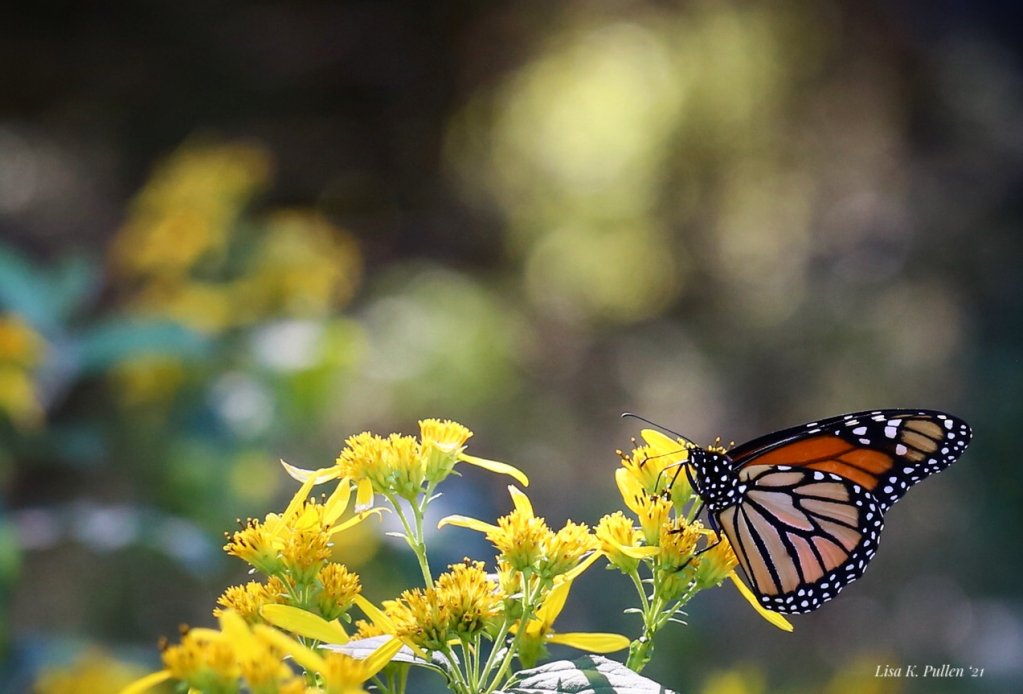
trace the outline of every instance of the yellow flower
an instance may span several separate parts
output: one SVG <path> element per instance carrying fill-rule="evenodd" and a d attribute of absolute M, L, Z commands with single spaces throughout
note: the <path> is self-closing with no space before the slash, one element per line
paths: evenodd
<path fill-rule="evenodd" d="M 599 541 L 591 534 L 587 525 L 575 523 L 569 520 L 564 527 L 550 538 L 544 550 L 546 561 L 541 564 L 538 571 L 539 575 L 546 577 L 560 576 L 569 572 L 579 565 L 585 555 L 599 549 L 600 545 Z"/>
<path fill-rule="evenodd" d="M 0 316 L 0 413 L 5 413 L 16 427 L 23 430 L 35 429 L 43 423 L 45 414 L 33 376 L 34 369 L 42 362 L 48 346 L 43 338 L 31 328 L 29 324 L 16 315 Z"/>
<path fill-rule="evenodd" d="M 239 691 L 238 679 L 241 675 L 241 669 L 238 665 L 232 645 L 220 632 L 205 633 L 210 630 L 191 630 L 183 636 L 180 644 L 166 647 L 162 655 L 163 661 L 171 677 L 201 691 L 235 692 Z"/>
<path fill-rule="evenodd" d="M 208 146 L 186 145 L 158 165 L 145 186 L 132 203 L 127 220 L 118 233 L 112 248 L 114 267 L 130 278 L 146 277 L 179 278 L 206 257 L 220 255 L 226 251 L 232 225 L 246 203 L 269 179 L 271 161 L 264 147 L 245 143 Z"/>
<path fill-rule="evenodd" d="M 554 535 L 543 519 L 534 515 L 532 506 L 527 496 L 511 484 L 508 488 L 515 507 L 511 513 L 498 519 L 496 526 L 485 522 L 459 515 L 447 516 L 438 523 L 438 528 L 450 525 L 465 527 L 485 533 L 488 541 L 495 545 L 500 555 L 500 560 L 506 562 L 514 571 L 537 570 L 545 558 L 545 552 Z"/>
<path fill-rule="evenodd" d="M 695 573 L 702 564 L 703 555 L 694 556 L 700 539 L 706 536 L 707 532 L 699 521 L 687 525 L 682 519 L 666 523 L 663 527 L 660 540 L 660 552 L 656 559 L 655 580 L 655 592 L 667 601 L 681 596 L 691 584 Z"/>
<path fill-rule="evenodd" d="M 660 495 L 666 492 L 678 509 L 691 498 L 692 491 L 685 468 L 692 443 L 684 439 L 673 440 L 654 430 L 646 429 L 641 432 L 645 445 L 635 447 L 630 455 L 625 455 L 622 451 L 618 451 L 624 469 L 628 471 L 649 495 Z"/>
<path fill-rule="evenodd" d="M 645 490 L 637 478 L 624 468 L 619 468 L 614 475 L 621 494 L 628 508 L 638 517 L 645 542 L 650 546 L 658 546 L 660 541 L 661 529 L 669 519 L 672 508 L 672 503 L 662 495 L 652 495 Z"/>
<path fill-rule="evenodd" d="M 343 522 L 338 522 L 347 507 L 351 489 L 347 478 L 343 479 L 324 504 L 307 498 L 311 487 L 320 480 L 322 471 L 312 471 L 282 514 L 268 514 L 263 522 L 250 518 L 242 529 L 227 537 L 230 542 L 223 548 L 227 553 L 239 557 L 267 575 L 287 573 L 292 580 L 299 584 L 312 582 L 330 554 L 330 539 L 333 535 L 357 524 L 373 513 L 379 513 L 378 509 L 361 513 Z"/>
<path fill-rule="evenodd" d="M 320 688 L 312 690 L 318 694 L 366 694 L 362 684 L 374 676 L 388 664 L 401 647 L 402 643 L 397 639 L 391 639 L 383 643 L 367 658 L 360 660 L 338 652 L 330 651 L 323 655 L 295 641 L 272 629 L 256 626 L 256 633 L 273 642 L 309 673 L 317 675 L 320 682 Z"/>
<path fill-rule="evenodd" d="M 563 529 L 554 534 L 542 518 L 536 517 L 528 497 L 511 484 L 509 488 L 515 507 L 511 513 L 498 519 L 496 525 L 459 515 L 448 516 L 439 522 L 438 527 L 449 525 L 469 528 L 485 533 L 487 538 L 499 551 L 499 565 L 506 564 L 514 571 L 528 571 L 532 574 L 547 580 L 576 571 L 579 567 L 593 562 L 582 562 L 586 554 L 599 548 L 599 542 L 590 534 L 587 526 L 568 521 Z"/>
<path fill-rule="evenodd" d="M 421 439 L 393 434 L 386 439 L 367 432 L 350 437 L 332 469 L 320 470 L 306 470 L 285 464 L 285 468 L 292 477 L 304 482 L 314 477 L 316 485 L 340 477 L 346 477 L 357 483 L 356 510 L 370 508 L 374 502 L 374 494 L 395 494 L 412 502 L 424 489 L 424 482 L 434 485 L 449 474 L 457 461 L 466 462 L 491 471 L 511 476 L 527 487 L 529 481 L 522 472 L 508 464 L 467 455 L 464 451 L 464 443 L 473 433 L 456 422 L 428 419 L 420 421 Z"/>
<path fill-rule="evenodd" d="M 229 540 L 223 549 L 230 555 L 237 556 L 261 572 L 267 575 L 275 575 L 280 571 L 281 565 L 277 540 L 269 526 L 272 520 L 276 520 L 275 514 L 268 514 L 266 523 L 250 518 L 242 529 L 232 534 L 226 534 Z"/>
<path fill-rule="evenodd" d="M 458 457 L 465 449 L 465 442 L 472 436 L 472 432 L 462 425 L 449 420 L 426 419 L 419 422 L 421 439 L 423 448 L 426 476 L 431 482 L 439 482 L 449 475 L 458 461 Z"/>
<path fill-rule="evenodd" d="M 356 504 L 361 508 L 372 504 L 371 497 L 369 502 L 365 502 L 367 484 L 372 493 L 387 494 L 394 493 L 406 499 L 413 500 L 422 490 L 425 473 L 419 442 L 413 437 L 393 434 L 386 439 L 366 432 L 346 439 L 346 448 L 342 450 L 336 462 L 341 474 L 356 481 L 359 486 L 359 499 Z"/>
<path fill-rule="evenodd" d="M 463 638 L 470 639 L 492 627 L 501 609 L 501 598 L 496 591 L 496 587 L 484 570 L 484 562 L 475 562 L 465 559 L 463 563 L 451 565 L 449 571 L 438 577 L 434 587 L 439 602 L 447 607 L 450 627 L 456 636 Z"/>
<path fill-rule="evenodd" d="M 358 576 L 350 571 L 344 566 L 334 562 L 330 562 L 323 567 L 318 574 L 316 581 L 320 588 L 317 599 L 321 616 L 328 620 L 334 619 L 347 611 L 354 600 L 355 595 L 361 593 L 361 587 Z"/>
<path fill-rule="evenodd" d="M 643 538 L 642 534 L 622 512 L 617 511 L 601 518 L 595 531 L 595 535 L 600 544 L 600 552 L 607 557 L 611 564 L 624 573 L 629 574 L 636 570 L 641 559 L 656 555 L 660 550 L 656 547 L 648 547 L 641 544 Z"/>
<path fill-rule="evenodd" d="M 91 650 L 84 653 L 70 666 L 46 669 L 35 682 L 33 690 L 35 694 L 94 694 L 98 692 L 115 692 L 125 687 L 140 677 L 141 672 L 139 668 L 123 663 L 103 651 Z"/>
<path fill-rule="evenodd" d="M 430 651 L 443 651 L 451 637 L 449 613 L 446 605 L 442 605 L 437 599 L 435 590 L 430 588 L 426 589 L 417 588 L 404 591 L 397 600 L 383 602 L 385 614 L 394 625 L 395 633 L 400 639 L 410 641 L 422 649 Z"/>
<path fill-rule="evenodd" d="M 366 639 L 384 635 L 386 632 L 383 627 L 371 621 L 365 620 L 357 620 L 353 623 L 356 629 L 355 639 Z"/>
<path fill-rule="evenodd" d="M 501 599 L 484 571 L 482 562 L 466 561 L 460 564 L 450 565 L 450 571 L 442 574 L 431 588 L 410 590 L 402 593 L 398 600 L 384 602 L 386 617 L 392 626 L 394 635 L 423 649 L 433 651 L 444 650 L 448 641 L 454 638 L 471 639 L 492 627 L 501 607 Z"/>
<path fill-rule="evenodd" d="M 717 542 L 717 537 L 712 531 L 708 531 L 708 538 L 710 542 L 709 549 L 700 555 L 700 561 L 695 575 L 697 587 L 702 589 L 718 585 L 731 573 L 738 563 L 736 556 L 727 538 L 722 537 Z"/>
<path fill-rule="evenodd" d="M 256 581 L 250 582 L 243 586 L 233 586 L 227 589 L 217 602 L 220 607 L 214 609 L 213 614 L 218 617 L 223 613 L 225 609 L 234 611 L 244 618 L 250 624 L 260 621 L 260 609 L 267 604 L 281 604 L 287 599 L 288 593 L 286 586 L 278 577 L 274 576 L 265 584 Z"/>
<path fill-rule="evenodd" d="M 4 362 L 24 368 L 29 369 L 39 365 L 45 356 L 47 349 L 47 342 L 28 323 L 19 316 L 14 314 L 0 315 L 0 362 Z"/>
<path fill-rule="evenodd" d="M 519 659 L 526 668 L 532 667 L 545 652 L 547 643 L 561 644 L 596 653 L 608 653 L 627 648 L 630 642 L 628 638 L 617 634 L 603 633 L 554 633 L 553 623 L 560 614 L 566 602 L 573 580 L 566 580 L 557 583 L 549 592 L 543 603 L 529 621 L 520 637 Z"/>
<path fill-rule="evenodd" d="M 243 691 L 285 694 L 307 694 L 301 678 L 295 674 L 284 657 L 288 657 L 322 682 L 318 694 L 363 694 L 362 683 L 372 677 L 391 660 L 402 644 L 393 639 L 383 644 L 367 658 L 361 661 L 337 654 L 320 655 L 276 629 L 260 624 L 250 628 L 242 617 L 226 609 L 220 616 L 221 630 L 196 628 L 187 631 L 179 645 L 167 647 L 162 654 L 166 669 L 142 678 L 121 690 L 120 694 L 139 694 L 168 679 L 178 679 L 195 691 L 228 694 Z M 292 611 L 313 617 L 329 628 L 337 622 L 329 623 L 302 610 L 282 605 L 267 605 L 264 610 Z"/>
<path fill-rule="evenodd" d="M 419 421 L 423 450 L 426 457 L 427 478 L 432 482 L 439 482 L 451 472 L 456 462 L 465 462 L 496 473 L 510 476 L 524 486 L 529 484 L 526 475 L 512 465 L 464 454 L 464 442 L 472 436 L 472 432 L 460 424 L 447 420 L 427 419 Z"/>
<path fill-rule="evenodd" d="M 349 234 L 335 228 L 322 215 L 302 210 L 282 210 L 272 213 L 266 220 L 267 232 L 261 236 L 251 272 L 242 285 L 244 298 L 257 318 L 265 316 L 319 317 L 328 315 L 332 310 L 347 303 L 354 295 L 360 279 L 362 261 L 356 240 Z"/>

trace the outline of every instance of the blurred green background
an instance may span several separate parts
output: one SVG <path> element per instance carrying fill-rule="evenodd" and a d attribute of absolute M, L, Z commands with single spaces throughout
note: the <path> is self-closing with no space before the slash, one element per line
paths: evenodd
<path fill-rule="evenodd" d="M 621 505 L 613 480 L 616 455 L 641 428 L 618 414 L 635 411 L 701 442 L 737 440 L 829 415 L 878 406 L 947 409 L 971 422 L 976 439 L 960 464 L 914 491 L 891 512 L 881 551 L 863 580 L 784 635 L 759 618 L 730 587 L 699 596 L 685 626 L 668 631 L 647 673 L 672 689 L 702 694 L 1011 692 L 1023 690 L 1020 428 L 1023 421 L 1023 74 L 1020 7 L 996 2 L 709 1 L 435 2 L 37 2 L 0 12 L 0 693 L 26 693 L 37 674 L 98 650 L 154 667 L 158 636 L 175 636 L 179 624 L 206 625 L 219 592 L 246 574 L 218 549 L 236 519 L 280 509 L 294 489 L 277 460 L 309 468 L 330 465 L 347 436 L 361 431 L 416 433 L 419 417 L 455 418 L 475 431 L 470 453 L 513 463 L 530 475 L 533 506 L 553 524 L 569 518 L 590 523 Z M 626 578 L 596 569 L 579 581 L 558 628 L 638 633 Z M 411 556 L 369 524 L 339 541 L 337 556 L 360 572 L 369 598 L 382 600 L 416 580 Z M 470 469 L 449 484 L 437 512 L 492 518 L 510 508 L 504 480 Z M 431 538 L 438 568 L 467 554 L 490 561 L 494 552 L 472 532 L 448 528 Z M 874 678 L 877 665 L 984 667 L 984 676 L 944 681 Z"/>

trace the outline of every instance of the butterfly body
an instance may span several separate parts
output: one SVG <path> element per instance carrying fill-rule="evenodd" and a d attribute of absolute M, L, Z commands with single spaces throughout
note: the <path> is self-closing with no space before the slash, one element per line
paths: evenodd
<path fill-rule="evenodd" d="M 886 513 L 912 485 L 954 463 L 965 449 L 973 435 L 965 422 L 945 413 L 923 410 L 876 410 L 839 416 L 762 436 L 724 453 L 697 448 L 691 451 L 689 463 L 696 491 L 707 508 L 713 525 L 728 539 L 752 588 L 765 608 L 784 613 L 812 612 L 861 575 L 876 551 Z"/>

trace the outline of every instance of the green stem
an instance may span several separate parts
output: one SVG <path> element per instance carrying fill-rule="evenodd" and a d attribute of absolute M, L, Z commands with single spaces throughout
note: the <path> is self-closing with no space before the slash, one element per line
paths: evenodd
<path fill-rule="evenodd" d="M 491 683 L 483 694 L 491 694 L 499 685 L 503 684 L 512 661 L 517 653 L 519 644 L 525 633 L 533 611 L 533 601 L 536 596 L 531 592 L 530 585 L 531 572 L 527 570 L 522 573 L 524 586 L 523 613 L 519 621 L 519 627 L 511 643 L 499 669 Z M 538 580 L 536 588 L 536 594 L 540 592 L 542 584 Z"/>
<path fill-rule="evenodd" d="M 399 668 L 397 680 L 397 686 L 394 694 L 404 694 L 407 687 L 408 675 L 411 668 L 407 665 Z"/>
<path fill-rule="evenodd" d="M 422 517 L 420 509 L 415 504 L 411 504 L 416 522 L 415 531 L 409 523 L 400 503 L 393 495 L 387 493 L 386 497 L 393 507 L 405 530 L 405 538 L 407 543 L 413 551 L 417 558 L 424 578 L 424 583 L 427 588 L 433 587 L 433 580 L 428 561 L 425 544 L 422 538 Z"/>
<path fill-rule="evenodd" d="M 501 625 L 497 635 L 493 641 L 494 645 L 480 674 L 478 682 L 481 685 L 490 678 L 490 674 L 495 665 L 495 660 L 509 632 L 511 624 L 507 619 Z"/>
<path fill-rule="evenodd" d="M 474 694 L 461 670 L 456 664 L 456 660 L 451 652 L 449 647 L 445 645 L 444 649 L 440 651 L 448 661 L 449 666 L 447 670 L 447 675 L 456 692 L 464 694 Z"/>
<path fill-rule="evenodd" d="M 649 610 L 649 602 L 641 579 L 637 570 L 634 569 L 629 575 L 633 582 L 641 601 L 644 615 L 644 623 L 646 620 L 646 615 Z"/>

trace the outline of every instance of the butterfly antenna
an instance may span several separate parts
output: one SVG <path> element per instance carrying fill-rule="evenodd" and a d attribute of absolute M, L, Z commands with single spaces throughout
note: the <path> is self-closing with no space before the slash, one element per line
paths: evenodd
<path fill-rule="evenodd" d="M 687 438 L 679 433 L 672 430 L 666 427 L 634 413 L 626 412 L 621 415 L 621 418 L 634 418 L 650 425 L 662 431 L 684 440 L 692 442 Z"/>

